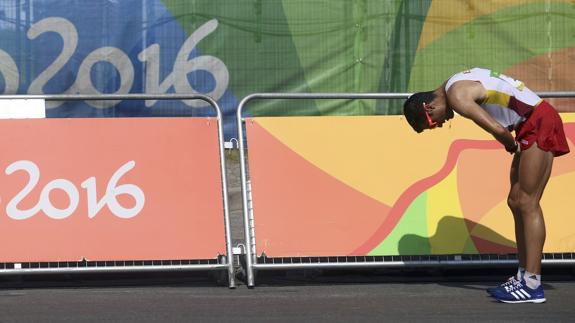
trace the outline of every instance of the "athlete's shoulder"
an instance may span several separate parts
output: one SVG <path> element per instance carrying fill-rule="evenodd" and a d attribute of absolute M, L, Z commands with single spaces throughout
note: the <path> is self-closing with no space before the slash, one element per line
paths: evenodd
<path fill-rule="evenodd" d="M 452 84 L 446 92 L 448 98 L 453 100 L 456 99 L 459 101 L 472 101 L 476 102 L 482 99 L 485 93 L 485 89 L 482 83 L 478 82 L 473 79 L 461 79 Z"/>
<path fill-rule="evenodd" d="M 490 75 L 490 70 L 482 68 L 475 67 L 470 69 L 459 72 L 453 75 L 446 81 L 445 88 L 446 91 L 449 91 L 454 84 L 460 81 L 483 81 L 486 77 Z"/>

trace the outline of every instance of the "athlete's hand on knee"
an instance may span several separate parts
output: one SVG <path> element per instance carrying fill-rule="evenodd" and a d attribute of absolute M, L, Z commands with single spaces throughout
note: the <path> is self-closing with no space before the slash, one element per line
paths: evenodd
<path fill-rule="evenodd" d="M 520 145 L 515 142 L 513 146 L 509 147 L 505 147 L 506 151 L 510 153 L 511 154 L 513 154 L 521 152 L 521 150 Z"/>

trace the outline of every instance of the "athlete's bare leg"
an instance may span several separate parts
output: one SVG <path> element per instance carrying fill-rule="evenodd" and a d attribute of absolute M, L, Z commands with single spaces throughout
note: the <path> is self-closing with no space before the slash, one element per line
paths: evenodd
<path fill-rule="evenodd" d="M 519 198 L 519 168 L 520 154 L 515 154 L 511 165 L 510 174 L 510 189 L 508 197 L 508 205 L 513 215 L 514 220 L 516 244 L 517 246 L 517 254 L 519 265 L 519 267 L 525 268 L 526 264 L 525 247 L 525 242 L 523 228 L 523 221 L 519 207 L 517 202 Z"/>
<path fill-rule="evenodd" d="M 543 151 L 535 144 L 525 151 L 521 152 L 519 156 L 518 186 L 516 205 L 519 211 L 522 221 L 525 250 L 525 265 L 526 271 L 536 274 L 541 274 L 541 258 L 546 235 L 543 214 L 540 203 L 543 192 L 550 176 L 554 157 L 552 153 Z"/>

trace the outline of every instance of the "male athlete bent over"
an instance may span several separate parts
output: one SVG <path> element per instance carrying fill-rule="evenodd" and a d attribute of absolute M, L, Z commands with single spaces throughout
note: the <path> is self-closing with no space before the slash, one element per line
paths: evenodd
<path fill-rule="evenodd" d="M 514 154 L 510 172 L 510 189 L 508 197 L 508 204 L 514 218 L 519 265 L 517 273 L 499 286 L 488 289 L 488 293 L 501 302 L 514 303 L 530 302 L 537 303 L 545 302 L 544 292 L 541 283 L 541 261 L 546 232 L 540 201 L 551 172 L 554 158 L 568 153 L 569 149 L 560 116 L 553 107 L 530 90 L 521 82 L 504 75 L 483 68 L 475 68 L 455 74 L 434 91 L 415 93 L 404 104 L 404 113 L 409 124 L 417 132 L 442 126 L 445 121 L 453 118 L 455 112 L 464 117 L 470 119 L 500 142 L 510 154 Z"/>

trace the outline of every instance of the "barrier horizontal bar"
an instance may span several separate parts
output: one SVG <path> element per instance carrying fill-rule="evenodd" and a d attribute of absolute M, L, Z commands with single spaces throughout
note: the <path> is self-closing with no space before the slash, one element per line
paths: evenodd
<path fill-rule="evenodd" d="M 488 265 L 496 266 L 497 265 L 516 265 L 518 260 L 435 260 L 431 261 L 399 261 L 377 262 L 363 262 L 341 263 L 319 262 L 284 264 L 266 264 L 256 263 L 252 265 L 254 269 L 276 270 L 293 269 L 308 269 L 312 268 L 335 269 L 348 269 L 371 268 L 389 268 L 434 267 L 478 267 Z M 542 265 L 571 265 L 575 264 L 575 260 L 543 260 Z"/>
<path fill-rule="evenodd" d="M 575 98 L 575 91 L 559 91 L 555 92 L 536 92 L 536 94 L 542 98 Z"/>
<path fill-rule="evenodd" d="M 157 265 L 135 266 L 90 267 L 74 267 L 52 268 L 36 268 L 14 269 L 0 269 L 0 275 L 41 274 L 60 274 L 83 273 L 87 274 L 90 273 L 102 273 L 125 272 L 146 272 L 169 271 L 190 271 L 213 270 L 227 270 L 228 266 L 227 264 L 215 264 L 209 265 Z"/>
<path fill-rule="evenodd" d="M 240 106 L 245 106 L 245 101 L 246 102 L 257 99 L 405 99 L 412 95 L 412 93 L 255 93 L 247 96 L 242 100 L 244 104 L 240 103 Z"/>
<path fill-rule="evenodd" d="M 225 156 L 222 115 L 221 109 L 216 101 L 212 97 L 201 94 L 111 94 L 90 95 L 76 94 L 71 95 L 67 94 L 47 94 L 43 95 L 0 95 L 0 100 L 15 100 L 40 99 L 48 101 L 52 101 L 113 100 L 201 100 L 207 102 L 214 110 L 217 119 L 220 166 L 223 205 L 224 211 L 224 218 L 226 249 L 226 264 L 222 265 L 186 265 L 185 268 L 192 267 L 204 268 L 204 269 L 225 267 L 228 271 L 228 280 L 230 288 L 235 288 L 235 280 L 233 262 L 233 256 L 231 242 L 231 226 L 229 216 L 229 205 L 227 193 L 228 192 L 225 160 Z M 115 271 L 114 267 L 103 268 L 97 270 L 104 271 Z M 37 269 L 24 269 L 26 273 L 37 270 L 39 273 L 45 269 Z M 57 268 L 48 270 L 54 270 L 60 272 L 64 272 L 70 269 L 64 269 Z M 142 270 L 142 267 L 125 267 L 131 270 Z M 7 272 L 7 270 L 0 270 L 0 274 Z M 180 266 L 176 266 L 173 268 L 180 268 Z M 12 268 L 9 272 L 12 273 Z M 152 268 L 159 268 L 155 266 Z"/>
<path fill-rule="evenodd" d="M 72 95 L 62 94 L 47 94 L 45 95 L 0 95 L 0 99 L 41 99 L 49 101 L 67 101 L 90 100 L 202 100 L 209 103 L 214 107 L 219 107 L 214 99 L 206 95 L 198 94 L 188 95 L 180 94 L 114 94 L 92 95 L 76 94 Z"/>
<path fill-rule="evenodd" d="M 286 268 L 299 268 L 291 264 L 287 265 L 281 264 L 258 264 L 255 255 L 255 247 L 252 243 L 251 229 L 250 224 L 254 221 L 250 217 L 248 206 L 247 169 L 245 151 L 245 137 L 243 127 L 243 111 L 245 107 L 250 101 L 266 99 L 287 99 L 291 100 L 310 99 L 405 99 L 414 93 L 253 93 L 243 98 L 238 105 L 237 114 L 238 139 L 240 154 L 241 184 L 242 188 L 242 196 L 244 219 L 244 228 L 246 244 L 246 254 L 247 280 L 248 286 L 254 286 L 254 269 L 270 269 L 278 266 Z M 575 98 L 575 91 L 558 91 L 554 92 L 537 92 L 536 94 L 543 98 Z M 331 266 L 333 264 L 315 263 L 313 264 L 297 264 L 297 266 L 313 267 L 320 266 Z M 356 266 L 359 267 L 365 267 L 367 263 L 363 262 L 360 264 L 342 265 L 348 268 Z M 484 261 L 480 262 L 484 265 L 488 263 Z M 503 261 L 495 261 L 500 264 Z M 382 263 L 377 263 L 379 267 Z"/>

